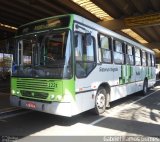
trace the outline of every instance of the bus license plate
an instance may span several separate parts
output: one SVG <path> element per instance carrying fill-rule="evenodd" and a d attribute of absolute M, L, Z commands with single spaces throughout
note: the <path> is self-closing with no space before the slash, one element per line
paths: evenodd
<path fill-rule="evenodd" d="M 26 105 L 27 107 L 35 109 L 36 108 L 36 104 L 35 104 L 32 102 L 27 102 Z"/>

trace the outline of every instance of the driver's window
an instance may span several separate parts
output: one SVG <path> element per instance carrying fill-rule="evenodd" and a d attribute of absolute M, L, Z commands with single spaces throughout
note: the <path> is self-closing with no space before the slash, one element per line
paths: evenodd
<path fill-rule="evenodd" d="M 52 35 L 48 37 L 47 37 L 45 45 L 46 46 L 45 50 L 46 48 L 46 51 L 48 58 L 56 60 L 56 59 L 60 59 L 64 57 L 63 48 L 63 36 L 62 34 L 58 34 L 56 35 Z"/>
<path fill-rule="evenodd" d="M 53 33 L 46 35 L 48 36 L 42 37 L 42 42 L 44 39 L 44 41 L 41 46 L 42 47 L 41 52 L 41 66 L 42 64 L 44 65 L 51 66 L 57 64 L 57 60 L 58 62 L 62 61 L 63 62 L 65 57 L 66 43 L 65 32 L 63 33 L 59 33 L 53 34 Z"/>

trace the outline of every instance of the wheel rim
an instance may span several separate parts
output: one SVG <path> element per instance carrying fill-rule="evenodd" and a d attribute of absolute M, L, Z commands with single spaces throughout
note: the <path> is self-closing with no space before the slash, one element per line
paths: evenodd
<path fill-rule="evenodd" d="M 96 102 L 98 108 L 103 108 L 105 105 L 105 98 L 104 94 L 100 93 L 99 93 L 97 97 Z"/>
<path fill-rule="evenodd" d="M 145 84 L 144 89 L 144 93 L 148 92 L 147 91 L 147 88 Z"/>

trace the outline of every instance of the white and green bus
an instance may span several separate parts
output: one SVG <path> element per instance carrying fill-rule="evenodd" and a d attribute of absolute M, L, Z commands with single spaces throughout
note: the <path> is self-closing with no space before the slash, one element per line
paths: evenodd
<path fill-rule="evenodd" d="M 14 60 L 12 68 L 11 85 L 11 95 L 10 100 L 12 105 L 58 115 L 66 116 L 70 117 L 88 110 L 92 109 L 98 114 L 105 112 L 106 107 L 109 107 L 109 103 L 116 100 L 139 91 L 142 91 L 145 95 L 147 92 L 149 87 L 152 87 L 156 83 L 155 66 L 155 55 L 153 51 L 145 47 L 140 44 L 125 37 L 103 27 L 78 15 L 70 14 L 72 15 L 65 15 L 47 18 L 30 23 L 19 27 L 15 40 L 15 49 Z"/>

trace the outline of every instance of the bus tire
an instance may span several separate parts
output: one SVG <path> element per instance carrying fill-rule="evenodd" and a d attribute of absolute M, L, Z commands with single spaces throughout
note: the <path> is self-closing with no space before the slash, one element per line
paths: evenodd
<path fill-rule="evenodd" d="M 107 97 L 108 99 L 107 95 L 108 95 L 106 91 L 107 90 L 102 87 L 100 87 L 97 92 L 95 99 L 95 111 L 94 109 L 95 114 L 99 114 L 97 115 L 104 113 L 106 109 Z"/>
<path fill-rule="evenodd" d="M 143 95 L 146 95 L 148 91 L 148 83 L 147 79 L 145 79 L 143 85 L 143 90 L 142 91 Z"/>

